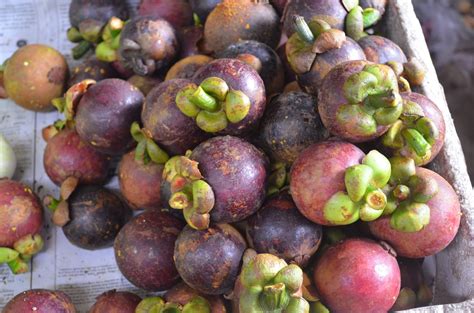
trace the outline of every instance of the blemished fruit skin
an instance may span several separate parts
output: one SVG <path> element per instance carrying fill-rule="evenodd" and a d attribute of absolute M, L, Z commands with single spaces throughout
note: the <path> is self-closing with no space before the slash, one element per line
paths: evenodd
<path fill-rule="evenodd" d="M 132 123 L 139 120 L 144 98 L 143 94 L 135 87 L 126 81 L 119 79 L 105 79 L 91 86 L 82 97 L 77 107 L 75 119 L 77 132 L 82 139 L 97 150 L 104 153 L 112 155 L 121 155 L 133 146 L 135 143 L 130 133 L 130 128 Z"/>
<path fill-rule="evenodd" d="M 71 129 L 64 129 L 49 140 L 46 146 L 43 158 L 44 168 L 49 178 L 58 186 L 69 177 L 74 177 L 78 178 L 81 184 L 95 184 L 100 185 L 106 182 L 111 161 L 110 157 L 97 151 L 81 139 L 75 130 Z"/>
<path fill-rule="evenodd" d="M 110 290 L 103 293 L 96 298 L 96 301 L 93 306 L 89 309 L 88 313 L 135 313 L 136 308 L 142 299 L 137 295 L 133 293 L 129 292 L 119 292 L 115 290 Z"/>
<path fill-rule="evenodd" d="M 194 149 L 191 155 L 191 159 L 199 163 L 198 167 L 207 183 L 212 187 L 215 198 L 215 204 L 211 212 L 211 220 L 215 223 L 230 223 L 242 220 L 256 212 L 262 204 L 265 197 L 268 161 L 265 155 L 253 145 L 240 138 L 229 136 L 222 136 L 212 138 L 202 143 Z"/>
<path fill-rule="evenodd" d="M 197 126 L 193 119 L 183 114 L 177 106 L 175 101 L 177 93 L 184 87 L 188 85 L 191 81 L 182 79 L 173 79 L 164 82 L 157 86 L 147 95 L 141 115 L 144 128 L 148 131 L 156 142 L 164 149 L 172 155 L 181 154 L 185 154 L 187 150 L 192 149 L 210 136 Z"/>
<path fill-rule="evenodd" d="M 283 259 L 288 263 L 294 263 L 301 267 L 306 266 L 311 256 L 318 250 L 323 234 L 322 227 L 308 220 L 299 212 L 288 193 L 283 192 L 267 200 L 261 209 L 247 220 L 247 226 L 246 233 L 249 244 L 259 253 L 269 253 Z"/>
<path fill-rule="evenodd" d="M 69 9 L 69 17 L 71 26 L 78 27 L 82 21 L 89 19 L 103 23 L 105 25 L 111 17 L 115 16 L 123 20 L 127 20 L 129 15 L 126 3 L 121 0 L 103 0 L 99 1 L 95 0 L 72 0 Z"/>
<path fill-rule="evenodd" d="M 122 228 L 115 240 L 114 246 L 116 262 L 121 272 L 131 283 L 140 288 L 149 291 L 163 291 L 168 289 L 178 282 L 179 278 L 173 259 L 173 253 L 176 240 L 185 224 L 178 219 L 166 213 L 160 212 L 156 210 L 149 210 L 135 217 Z"/>
<path fill-rule="evenodd" d="M 96 81 L 100 81 L 105 79 L 110 78 L 118 77 L 119 75 L 110 63 L 100 61 L 95 58 L 88 58 L 78 65 L 72 68 L 70 77 L 68 81 L 68 88 L 86 79 L 91 79 Z"/>
<path fill-rule="evenodd" d="M 171 1 L 167 0 L 142 0 L 138 8 L 138 14 L 141 16 L 151 16 L 156 18 L 159 17 L 164 19 L 170 23 L 176 29 L 191 25 L 192 25 L 193 21 L 193 12 L 191 7 L 187 0 L 175 0 Z"/>
<path fill-rule="evenodd" d="M 324 304 L 333 312 L 375 313 L 388 311 L 397 299 L 401 283 L 400 270 L 396 258 L 387 251 L 378 243 L 372 240 L 355 238 L 342 241 L 327 249 L 315 265 L 313 276 L 316 288 Z"/>
<path fill-rule="evenodd" d="M 0 183 L 0 247 L 8 247 L 12 248 L 15 242 L 19 239 L 27 235 L 34 235 L 39 233 L 43 224 L 43 209 L 38 198 L 33 192 L 31 188 L 19 182 L 1 178 Z"/>
<path fill-rule="evenodd" d="M 384 64 L 390 61 L 401 63 L 405 63 L 408 61 L 406 56 L 401 48 L 396 44 L 392 41 L 384 37 L 375 35 L 369 35 L 371 36 L 366 36 L 360 39 L 358 43 L 363 49 L 367 59 L 369 61 L 376 63 Z"/>
<path fill-rule="evenodd" d="M 38 313 L 75 313 L 77 312 L 75 307 L 68 295 L 61 291 L 54 291 L 43 289 L 34 289 L 25 291 L 17 295 L 8 302 L 2 312 L 5 313 L 27 313 L 31 312 Z"/>
<path fill-rule="evenodd" d="M 120 230 L 132 216 L 132 212 L 121 200 L 117 195 L 104 187 L 89 185 L 82 185 L 77 188 L 68 199 L 70 221 L 62 228 L 65 235 L 71 243 L 81 248 L 91 250 L 99 249 L 111 246 L 116 236 Z"/>
<path fill-rule="evenodd" d="M 231 291 L 233 287 L 240 270 L 242 256 L 246 247 L 246 243 L 244 239 L 236 229 L 227 224 L 215 224 L 205 230 L 199 231 L 186 226 L 177 239 L 174 252 L 174 260 L 179 273 L 184 282 L 193 288 L 205 294 L 212 295 L 218 295 Z"/>
<path fill-rule="evenodd" d="M 4 71 L 4 85 L 7 95 L 17 104 L 26 109 L 38 112 L 52 111 L 53 107 L 50 100 L 62 96 L 67 82 L 68 72 L 68 66 L 64 57 L 58 51 L 51 47 L 45 45 L 35 44 L 31 44 L 18 49 L 8 61 Z"/>
<path fill-rule="evenodd" d="M 146 164 L 141 160 L 137 160 L 135 157 L 135 149 L 123 156 L 119 165 L 118 174 L 121 193 L 129 205 L 134 209 L 160 209 L 161 207 L 160 187 L 162 179 L 163 165 L 152 162 Z"/>
<path fill-rule="evenodd" d="M 432 255 L 439 252 L 448 246 L 455 236 L 459 228 L 461 216 L 460 205 L 458 196 L 451 185 L 442 177 L 438 174 L 430 170 L 419 167 L 417 169 L 417 176 L 435 178 L 439 189 L 436 195 L 426 203 L 430 209 L 430 217 L 429 224 L 420 231 L 416 232 L 403 232 L 393 229 L 390 225 L 390 216 L 381 218 L 373 222 L 369 223 L 371 233 L 377 238 L 388 242 L 395 250 L 399 256 L 411 258 L 420 258 Z"/>
<path fill-rule="evenodd" d="M 327 201 L 337 192 L 345 190 L 344 176 L 346 169 L 354 165 L 359 164 L 365 155 L 364 152 L 354 145 L 347 142 L 332 140 L 314 144 L 303 151 L 296 160 L 292 167 L 290 175 L 290 188 L 292 197 L 297 207 L 304 216 L 317 224 L 330 226 L 332 225 L 324 216 L 323 208 Z"/>

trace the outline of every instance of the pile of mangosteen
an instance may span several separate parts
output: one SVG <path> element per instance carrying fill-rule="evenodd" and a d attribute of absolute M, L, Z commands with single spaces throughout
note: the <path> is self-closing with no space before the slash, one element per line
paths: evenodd
<path fill-rule="evenodd" d="M 21 107 L 38 112 L 57 110 L 65 116 L 43 130 L 45 141 L 44 168 L 47 175 L 59 188 L 59 193 L 42 199 L 48 215 L 73 245 L 91 250 L 114 246 L 116 264 L 125 278 L 138 288 L 161 295 L 142 299 L 133 293 L 111 290 L 99 296 L 89 312 L 149 313 L 154 312 L 238 313 L 383 312 L 429 305 L 432 291 L 422 274 L 422 260 L 443 250 L 456 236 L 461 216 L 458 196 L 446 179 L 426 167 L 441 151 L 445 137 L 445 123 L 437 104 L 417 91 L 426 74 L 421 62 L 407 56 L 397 44 L 380 35 L 380 23 L 384 17 L 387 0 L 195 0 L 142 0 L 135 15 L 121 0 L 72 0 L 67 38 L 76 44 L 71 55 L 83 62 L 69 71 L 65 58 L 53 48 L 42 45 L 28 45 L 17 50 L 0 70 L 4 93 Z M 43 221 L 42 204 L 29 187 L 8 178 L 0 180 L 0 261 L 8 264 L 15 274 L 27 271 L 27 261 L 44 246 L 39 234 Z M 59 291 L 29 290 L 12 299 L 3 312 L 30 312 L 77 312 L 68 296 Z M 119 191 L 104 187 L 113 172 L 113 159 L 121 159 L 115 171 L 119 181 Z"/>

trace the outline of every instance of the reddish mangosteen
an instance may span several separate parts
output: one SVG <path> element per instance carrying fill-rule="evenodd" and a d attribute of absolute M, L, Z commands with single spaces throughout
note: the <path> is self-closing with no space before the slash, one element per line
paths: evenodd
<path fill-rule="evenodd" d="M 386 216 L 369 224 L 370 230 L 375 237 L 390 243 L 400 256 L 411 258 L 422 258 L 440 252 L 453 240 L 458 230 L 461 216 L 459 199 L 451 185 L 443 178 L 435 172 L 419 167 L 414 170 L 414 161 L 402 157 L 392 158 L 392 172 L 397 173 L 395 183 L 399 183 L 392 193 L 394 197 L 398 197 L 401 201 L 394 213 L 390 216 Z M 409 176 L 408 180 L 401 177 Z"/>
<path fill-rule="evenodd" d="M 303 297 L 304 291 L 304 273 L 297 265 L 293 264 L 288 265 L 285 261 L 272 254 L 257 254 L 253 249 L 248 249 L 245 253 L 243 259 L 242 271 L 236 281 L 232 296 L 233 304 L 233 312 L 238 313 L 277 312 L 300 313 L 309 313 L 310 305 Z"/>
<path fill-rule="evenodd" d="M 71 28 L 68 29 L 67 36 L 69 40 L 78 44 L 73 50 L 73 57 L 77 59 L 81 58 L 92 46 L 100 41 L 105 27 L 109 20 L 113 17 L 124 20 L 128 19 L 129 14 L 127 6 L 125 2 L 121 0 L 104 0 L 100 1 L 82 0 L 74 0 L 70 3 L 69 10 L 69 17 Z"/>
<path fill-rule="evenodd" d="M 428 164 L 437 156 L 444 144 L 445 138 L 445 124 L 443 116 L 437 105 L 424 95 L 412 92 L 401 93 L 404 104 L 404 110 L 398 121 L 392 125 L 388 132 L 381 138 L 382 145 L 387 148 L 393 155 L 407 157 L 411 158 L 415 160 L 416 165 L 420 166 Z"/>
<path fill-rule="evenodd" d="M 191 25 L 193 22 L 193 12 L 191 6 L 187 0 L 175 0 L 171 1 L 167 0 L 141 0 L 138 9 L 138 15 L 146 17 L 161 18 L 169 22 L 174 28 L 178 29 L 187 26 Z"/>
<path fill-rule="evenodd" d="M 364 142 L 380 137 L 398 120 L 403 110 L 403 102 L 399 93 L 398 78 L 394 72 L 389 66 L 362 61 L 349 61 L 334 67 L 323 79 L 318 96 L 318 108 L 323 123 L 331 134 L 351 142 Z"/>
<path fill-rule="evenodd" d="M 343 1 L 339 0 L 290 0 L 288 3 L 283 14 L 283 28 L 287 35 L 290 36 L 295 32 L 293 18 L 295 15 L 299 15 L 303 16 L 305 20 L 310 20 L 314 18 L 322 19 L 326 22 L 333 28 L 343 30 L 344 28 L 344 24 L 348 11 L 344 6 Z"/>
<path fill-rule="evenodd" d="M 272 48 L 265 44 L 254 40 L 249 40 L 247 41 L 241 41 L 232 44 L 222 51 L 217 51 L 215 55 L 218 58 L 236 58 L 252 66 L 260 75 L 264 82 L 267 95 L 272 95 L 280 92 L 284 84 L 284 70 L 283 65 L 277 53 Z"/>
<path fill-rule="evenodd" d="M 209 15 L 206 20 L 204 28 L 204 44 L 205 50 L 213 52 L 223 50 L 230 45 L 241 40 L 255 40 L 264 43 L 273 48 L 277 47 L 280 38 L 279 17 L 277 13 L 268 0 L 224 0 L 215 7 Z"/>
<path fill-rule="evenodd" d="M 100 81 L 109 78 L 113 78 L 118 77 L 118 74 L 111 64 L 106 62 L 103 62 L 91 57 L 87 59 L 76 67 L 72 68 L 70 77 L 68 81 L 68 86 L 71 87 L 76 84 L 86 79 L 91 79 L 96 81 Z"/>
<path fill-rule="evenodd" d="M 65 112 L 65 115 L 68 120 L 74 119 L 77 132 L 82 140 L 86 142 L 97 150 L 104 153 L 114 155 L 120 155 L 132 147 L 133 143 L 133 139 L 129 131 L 131 126 L 132 122 L 139 119 L 144 98 L 142 93 L 135 87 L 128 82 L 118 79 L 106 79 L 96 83 L 91 80 L 87 80 L 75 85 L 68 90 L 62 103 L 56 105 L 60 110 Z"/>
<path fill-rule="evenodd" d="M 150 91 L 155 87 L 159 85 L 162 81 L 160 78 L 147 76 L 134 75 L 127 79 L 128 82 L 137 88 L 146 96 L 147 96 Z"/>
<path fill-rule="evenodd" d="M 356 313 L 387 312 L 396 301 L 401 286 L 400 270 L 393 251 L 386 243 L 378 243 L 371 240 L 354 238 L 345 240 L 329 248 L 318 261 L 314 268 L 314 283 L 323 303 L 327 305 L 332 312 L 352 312 Z"/>
<path fill-rule="evenodd" d="M 81 184 L 95 184 L 100 185 L 106 182 L 111 161 L 110 157 L 97 151 L 81 139 L 74 129 L 64 128 L 47 141 L 43 159 L 44 169 L 48 176 L 56 185 L 60 185 L 69 177 L 73 177 L 78 178 Z M 49 132 L 51 128 L 43 130 Z M 58 131 L 54 129 L 53 132 Z"/>
<path fill-rule="evenodd" d="M 189 56 L 200 54 L 204 52 L 202 48 L 202 39 L 204 35 L 204 29 L 202 25 L 196 25 L 192 26 L 189 26 L 178 30 L 177 34 L 180 45 L 180 49 L 179 60 Z"/>
<path fill-rule="evenodd" d="M 77 311 L 69 296 L 61 291 L 54 291 L 43 289 L 33 289 L 31 290 L 25 291 L 17 295 L 7 303 L 2 312 L 5 313 L 24 313 L 28 312 L 43 313 L 76 313 Z"/>
<path fill-rule="evenodd" d="M 118 174 L 121 192 L 123 196 L 133 209 L 161 209 L 160 187 L 162 182 L 163 164 L 170 158 L 151 138 L 147 137 L 147 133 L 140 129 L 138 123 L 133 123 L 131 129 L 132 135 L 138 143 L 137 148 L 123 156 L 118 169 Z"/>
<path fill-rule="evenodd" d="M 375 63 L 379 63 L 383 64 L 391 61 L 401 63 L 405 63 L 408 61 L 405 54 L 399 46 L 392 41 L 384 37 L 375 35 L 369 35 L 361 38 L 358 43 L 362 48 L 366 56 L 367 60 Z"/>
<path fill-rule="evenodd" d="M 258 73 L 249 65 L 237 59 L 217 59 L 202 67 L 197 71 L 193 79 L 194 85 L 187 86 L 180 91 L 176 98 L 176 104 L 184 115 L 195 118 L 197 126 L 207 132 L 231 135 L 242 135 L 256 129 L 265 109 L 266 100 L 264 83 Z"/>
<path fill-rule="evenodd" d="M 95 250 L 111 246 L 116 236 L 122 227 L 132 217 L 132 212 L 127 206 L 123 204 L 119 197 L 109 190 L 101 186 L 87 185 L 77 186 L 78 181 L 70 178 L 61 185 L 61 196 L 60 200 L 53 199 L 51 196 L 47 196 L 44 200 L 45 205 L 53 212 L 52 219 L 54 224 L 61 227 L 67 239 L 73 244 L 81 248 L 89 250 Z"/>
<path fill-rule="evenodd" d="M 43 224 L 43 210 L 38 198 L 29 187 L 21 183 L 7 179 L 0 179 L 0 219 L 3 223 L 0 223 L 0 263 L 7 263 L 14 274 L 24 273 L 28 271 L 28 262 L 34 254 L 38 253 L 43 248 L 43 239 L 39 233 Z"/>
<path fill-rule="evenodd" d="M 149 76 L 162 69 L 165 69 L 170 66 L 176 57 L 179 49 L 179 45 L 175 31 L 171 25 L 166 20 L 158 18 L 142 17 L 138 17 L 128 22 L 123 29 L 120 35 L 120 46 L 118 52 L 126 67 L 132 68 L 135 73 L 142 76 Z"/>
<path fill-rule="evenodd" d="M 356 146 L 346 142 L 333 140 L 314 144 L 302 152 L 293 165 L 290 174 L 290 188 L 292 197 L 301 213 L 313 222 L 323 225 L 345 225 L 353 223 L 360 219 L 364 221 L 370 221 L 378 218 L 382 215 L 387 204 L 387 198 L 382 189 L 388 184 L 391 174 L 391 165 L 388 159 L 376 150 L 372 150 L 366 155 Z"/>
<path fill-rule="evenodd" d="M 316 96 L 323 79 L 333 67 L 347 61 L 356 60 L 365 60 L 365 56 L 363 51 L 355 41 L 345 35 L 343 31 L 331 27 L 324 19 L 314 18 L 307 24 L 302 16 L 294 16 L 294 26 L 297 32 L 291 36 L 286 44 L 286 54 L 290 65 L 292 69 L 296 74 L 299 85 L 307 92 Z"/>
<path fill-rule="evenodd" d="M 191 6 L 194 13 L 196 13 L 202 23 L 204 23 L 211 12 L 218 4 L 222 2 L 222 0 L 189 0 Z"/>
<path fill-rule="evenodd" d="M 321 120 L 317 111 L 317 98 L 302 92 L 290 92 L 281 94 L 273 98 L 268 107 L 260 124 L 259 135 L 259 142 L 263 148 L 274 162 L 281 162 L 289 167 L 303 150 L 314 143 L 327 139 L 329 135 L 327 131 L 322 124 Z"/>
<path fill-rule="evenodd" d="M 322 227 L 309 221 L 299 212 L 291 198 L 287 192 L 283 192 L 278 195 L 269 199 L 257 213 L 248 219 L 248 225 L 246 231 L 249 244 L 259 253 L 269 253 L 281 258 L 289 263 L 294 263 L 302 267 L 306 266 L 310 258 L 317 250 L 320 244 L 322 236 Z"/>
<path fill-rule="evenodd" d="M 122 273 L 131 283 L 140 288 L 150 291 L 162 291 L 170 288 L 178 281 L 179 275 L 175 267 L 173 260 L 173 251 L 177 237 L 184 225 L 181 221 L 168 214 L 154 210 L 149 210 L 135 217 L 122 228 L 115 240 L 114 248 L 116 261 L 119 268 Z"/>
<path fill-rule="evenodd" d="M 142 111 L 141 118 L 145 131 L 150 134 L 153 139 L 167 151 L 172 155 L 179 154 L 184 154 L 187 150 L 192 149 L 197 145 L 210 136 L 199 128 L 194 122 L 192 118 L 187 116 L 181 112 L 176 103 L 177 94 L 184 88 L 194 85 L 189 80 L 179 79 L 173 79 L 162 83 L 153 89 L 147 96 Z"/>
<path fill-rule="evenodd" d="M 215 223 L 230 223 L 242 220 L 254 213 L 259 209 L 264 200 L 267 175 L 268 162 L 266 156 L 254 146 L 240 138 L 229 136 L 213 137 L 202 143 L 186 156 L 177 156 L 172 158 L 167 162 L 163 173 L 162 198 L 171 208 L 183 210 L 184 217 L 190 226 L 196 229 L 207 229 L 211 220 Z"/>
<path fill-rule="evenodd" d="M 96 301 L 93 306 L 89 309 L 88 313 L 135 313 L 135 310 L 142 299 L 137 295 L 133 293 L 129 292 L 118 292 L 115 290 L 110 290 L 103 293 L 96 298 Z"/>
<path fill-rule="evenodd" d="M 210 56 L 203 55 L 198 54 L 196 55 L 189 56 L 175 63 L 169 70 L 166 75 L 165 80 L 178 79 L 191 79 L 199 69 L 213 60 Z"/>
<path fill-rule="evenodd" d="M 175 245 L 174 256 L 174 260 L 179 274 L 186 284 L 199 291 L 205 294 L 214 295 L 224 294 L 231 291 L 240 269 L 242 256 L 246 248 L 246 244 L 244 239 L 236 229 L 227 224 L 215 224 L 205 230 L 195 230 L 187 225 L 179 235 Z"/>

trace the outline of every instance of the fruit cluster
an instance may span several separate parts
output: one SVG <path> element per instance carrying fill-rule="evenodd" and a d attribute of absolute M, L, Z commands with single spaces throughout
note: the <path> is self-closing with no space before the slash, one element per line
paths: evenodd
<path fill-rule="evenodd" d="M 59 199 L 47 195 L 43 200 L 55 225 L 61 227 L 70 243 L 91 250 L 113 246 L 118 269 L 134 285 L 149 292 L 166 291 L 165 295 L 143 299 L 128 292 L 109 291 L 99 296 L 89 312 L 133 313 L 170 312 L 300 313 L 313 312 L 383 312 L 430 304 L 431 289 L 423 280 L 421 268 L 422 258 L 441 252 L 454 238 L 460 225 L 460 204 L 455 191 L 445 179 L 425 166 L 439 154 L 445 139 L 445 121 L 435 102 L 412 90 L 423 83 L 425 72 L 420 62 L 406 56 L 397 44 L 379 35 L 378 23 L 385 13 L 386 0 L 222 0 L 141 0 L 137 15 L 131 19 L 127 7 L 117 0 L 72 0 L 68 38 L 77 44 L 72 53 L 76 59 L 95 50 L 69 74 L 65 58 L 50 46 L 30 45 L 18 49 L 1 69 L 4 92 L 19 105 L 33 111 L 47 111 L 55 108 L 65 116 L 45 129 L 44 171 L 60 189 Z M 26 272 L 28 260 L 41 249 L 42 206 L 30 188 L 11 180 L 16 158 L 4 139 L 0 137 L 9 166 L 1 169 L 0 192 L 0 261 L 8 264 L 15 273 Z M 26 312 L 33 304 L 38 312 L 76 312 L 71 300 L 60 291 L 30 290 L 14 297 L 3 312 Z M 113 157 L 122 157 L 117 169 L 121 197 L 103 186 L 110 178 Z"/>

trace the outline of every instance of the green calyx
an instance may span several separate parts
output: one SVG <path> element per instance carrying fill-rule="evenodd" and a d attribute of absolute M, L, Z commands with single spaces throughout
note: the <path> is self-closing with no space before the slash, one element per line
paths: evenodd
<path fill-rule="evenodd" d="M 286 46 L 286 53 L 288 57 L 288 60 L 293 70 L 297 74 L 303 74 L 311 70 L 311 68 L 317 55 L 324 53 L 330 50 L 341 48 L 346 40 L 345 32 L 337 29 L 332 29 L 330 25 L 325 21 L 316 17 L 307 23 L 302 16 L 295 15 L 293 18 L 295 33 L 290 37 Z"/>
<path fill-rule="evenodd" d="M 74 118 L 76 111 L 76 109 L 83 95 L 86 93 L 90 86 L 94 85 L 97 81 L 90 79 L 85 79 L 69 88 L 64 95 L 64 97 L 52 99 L 52 105 L 57 109 L 59 113 L 63 113 L 65 117 L 66 121 L 65 123 L 73 123 Z"/>
<path fill-rule="evenodd" d="M 131 126 L 131 134 L 134 139 L 138 144 L 135 150 L 135 159 L 141 161 L 145 164 L 147 164 L 151 161 L 157 164 L 165 164 L 169 159 L 168 154 L 156 144 L 152 138 L 151 134 L 145 129 L 140 128 L 139 122 L 134 122 Z"/>
<path fill-rule="evenodd" d="M 121 32 L 126 23 L 120 19 L 116 17 L 112 17 L 105 26 L 100 36 L 100 43 L 96 46 L 95 53 L 97 59 L 106 62 L 115 62 L 118 58 L 117 50 L 119 49 L 120 43 Z"/>
<path fill-rule="evenodd" d="M 166 302 L 160 297 L 151 297 L 143 299 L 138 305 L 135 310 L 135 313 L 211 313 L 210 303 L 204 298 L 200 296 L 196 296 L 184 305 Z"/>
<path fill-rule="evenodd" d="M 285 164 L 281 162 L 276 163 L 272 164 L 271 173 L 268 179 L 268 187 L 267 196 L 271 195 L 276 194 L 289 185 L 289 177 L 290 177 Z"/>
<path fill-rule="evenodd" d="M 293 264 L 289 265 L 283 260 L 271 254 L 252 254 L 252 257 L 246 258 L 239 278 L 241 284 L 243 289 L 238 300 L 239 304 L 240 312 L 247 312 L 251 313 L 264 312 L 288 313 L 305 312 L 309 312 L 309 304 L 301 295 L 303 283 L 303 272 L 297 265 Z"/>
<path fill-rule="evenodd" d="M 361 136 L 368 136 L 376 134 L 378 126 L 387 126 L 396 122 L 399 118 L 403 111 L 403 102 L 399 93 L 397 77 L 390 66 L 378 64 L 369 64 L 364 67 L 362 71 L 352 74 L 345 82 L 343 88 L 344 95 L 348 104 L 340 106 L 337 112 L 336 118 L 339 123 L 348 127 L 353 134 Z"/>
<path fill-rule="evenodd" d="M 347 10 L 347 7 L 353 7 L 348 12 L 345 23 L 345 30 L 347 35 L 353 39 L 357 41 L 368 35 L 364 30 L 373 27 L 381 18 L 381 13 L 376 9 L 372 8 L 368 8 L 364 9 L 360 6 L 355 4 L 355 7 L 353 2 L 350 6 L 345 6 Z"/>
<path fill-rule="evenodd" d="M 324 216 L 330 222 L 336 225 L 345 225 L 353 223 L 359 219 L 366 221 L 371 221 L 376 219 L 383 214 L 387 202 L 387 198 L 385 194 L 381 189 L 385 187 L 389 181 L 391 174 L 391 165 L 388 159 L 378 151 L 372 149 L 363 159 L 361 164 L 352 166 L 346 169 L 345 174 L 345 182 L 346 192 L 338 192 L 331 197 L 324 207 Z"/>
<path fill-rule="evenodd" d="M 403 102 L 403 111 L 399 118 L 382 137 L 382 144 L 394 150 L 396 155 L 403 155 L 414 159 L 417 165 L 424 164 L 429 161 L 432 155 L 432 147 L 439 138 L 440 134 L 438 129 L 434 122 L 425 115 L 421 106 L 414 102 L 407 100 Z"/>
<path fill-rule="evenodd" d="M 249 113 L 251 105 L 250 98 L 241 91 L 230 89 L 227 83 L 219 77 L 208 77 L 198 86 L 191 84 L 185 87 L 178 92 L 175 101 L 177 106 L 181 112 L 187 116 L 195 119 L 198 127 L 207 132 L 214 133 L 224 130 L 228 125 L 228 123 L 237 123 L 243 120 Z"/>
<path fill-rule="evenodd" d="M 4 247 L 0 247 L 0 264 L 6 263 L 14 274 L 19 274 L 27 272 L 29 269 L 28 263 L 33 255 L 34 255 L 41 251 L 44 245 L 44 242 L 40 234 L 31 235 L 31 234 L 23 237 L 18 240 L 14 243 L 13 248 Z"/>
<path fill-rule="evenodd" d="M 421 230 L 430 223 L 430 209 L 427 204 L 438 192 L 438 185 L 435 179 L 430 177 L 417 175 L 415 161 L 412 159 L 404 157 L 394 157 L 390 159 L 392 167 L 392 175 L 390 183 L 392 187 L 389 191 L 388 197 L 389 201 L 384 215 L 391 215 L 390 224 L 393 229 L 404 232 L 416 232 Z"/>
<path fill-rule="evenodd" d="M 168 160 L 165 165 L 163 172 L 163 179 L 167 181 L 170 185 L 171 196 L 168 202 L 171 208 L 176 209 L 183 210 L 184 217 L 190 227 L 200 230 L 207 229 L 210 223 L 210 212 L 213 208 L 215 203 L 214 193 L 211 186 L 204 180 L 198 168 L 198 163 L 192 160 L 187 156 L 175 156 Z"/>
<path fill-rule="evenodd" d="M 319 301 L 311 303 L 311 306 L 310 313 L 330 313 L 329 309 L 323 304 L 322 303 L 321 301 Z"/>

